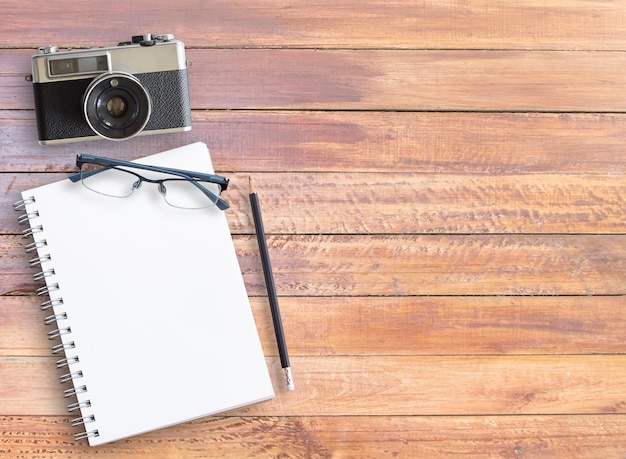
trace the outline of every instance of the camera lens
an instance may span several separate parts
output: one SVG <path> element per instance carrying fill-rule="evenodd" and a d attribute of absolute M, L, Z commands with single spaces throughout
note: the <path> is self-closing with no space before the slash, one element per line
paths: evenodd
<path fill-rule="evenodd" d="M 127 103 L 126 99 L 120 96 L 115 96 L 108 101 L 106 107 L 110 115 L 117 118 L 124 115 L 127 111 Z"/>
<path fill-rule="evenodd" d="M 113 140 L 120 140 L 127 139 L 141 132 L 147 123 L 151 112 L 151 102 L 148 94 L 137 78 L 129 74 L 119 72 L 105 74 L 92 81 L 85 93 L 83 100 L 85 118 L 91 129 L 102 137 Z"/>

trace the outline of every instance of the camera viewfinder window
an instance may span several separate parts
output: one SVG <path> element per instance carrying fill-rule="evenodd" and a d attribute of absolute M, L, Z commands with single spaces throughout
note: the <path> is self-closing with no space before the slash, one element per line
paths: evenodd
<path fill-rule="evenodd" d="M 101 56 L 85 57 L 79 58 L 57 59 L 49 61 L 50 67 L 50 76 L 56 76 L 74 74 L 90 73 L 108 71 L 108 63 L 106 54 Z"/>

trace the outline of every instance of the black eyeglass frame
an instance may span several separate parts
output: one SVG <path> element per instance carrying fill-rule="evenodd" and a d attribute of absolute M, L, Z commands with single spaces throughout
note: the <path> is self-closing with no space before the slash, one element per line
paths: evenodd
<path fill-rule="evenodd" d="M 173 175 L 189 181 L 214 202 L 217 207 L 221 210 L 225 210 L 230 207 L 227 203 L 199 183 L 198 180 L 214 183 L 220 186 L 222 192 L 227 189 L 230 180 L 222 176 L 178 169 L 154 166 L 86 154 L 79 154 L 76 158 L 76 165 L 80 170 L 67 178 L 73 182 L 81 181 L 81 177 L 88 177 L 112 168 L 123 167 L 131 168 Z M 168 179 L 152 180 L 130 171 L 125 171 L 136 175 L 140 180 L 152 183 L 160 183 Z M 102 166 L 102 168 L 84 172 L 82 170 L 83 164 L 90 164 Z"/>

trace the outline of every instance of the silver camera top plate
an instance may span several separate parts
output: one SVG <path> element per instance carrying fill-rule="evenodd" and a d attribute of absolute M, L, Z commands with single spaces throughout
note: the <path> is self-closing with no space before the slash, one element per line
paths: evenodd
<path fill-rule="evenodd" d="M 163 35 L 152 39 L 148 34 L 148 41 L 122 43 L 116 46 L 99 48 L 60 50 L 54 46 L 42 47 L 38 54 L 33 55 L 31 59 L 32 69 L 32 82 L 37 83 L 43 83 L 88 78 L 106 72 L 119 71 L 135 74 L 185 69 L 186 62 L 183 42 L 176 40 L 170 35 Z"/>

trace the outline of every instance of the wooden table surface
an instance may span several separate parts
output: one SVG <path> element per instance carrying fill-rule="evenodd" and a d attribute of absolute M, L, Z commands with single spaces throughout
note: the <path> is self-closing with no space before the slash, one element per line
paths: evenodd
<path fill-rule="evenodd" d="M 4 0 L 0 6 L 0 373 L 0 458 L 54 458 L 393 457 L 626 458 L 626 177 L 626 5 L 621 1 L 567 0 L 393 1 L 365 0 L 88 2 L 73 0 L 35 3 Z M 64 178 L 79 151 L 129 160 L 197 141 L 208 143 L 217 171 L 231 178 L 228 218 L 277 395 L 275 400 L 96 448 L 74 441 L 46 332 L 34 282 L 13 205 L 22 190 Z M 32 87 L 25 77 L 30 71 L 30 57 L 38 46 L 53 44 L 63 47 L 109 46 L 141 33 L 172 33 L 186 43 L 193 114 L 192 132 L 136 138 L 122 143 L 103 141 L 43 147 L 37 143 Z M 294 393 L 284 390 L 247 196 L 247 177 L 251 175 L 259 191 L 296 387 Z"/>

